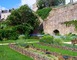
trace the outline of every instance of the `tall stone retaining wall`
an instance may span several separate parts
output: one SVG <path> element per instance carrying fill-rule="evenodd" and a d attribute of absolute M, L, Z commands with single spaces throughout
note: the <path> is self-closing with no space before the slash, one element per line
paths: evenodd
<path fill-rule="evenodd" d="M 67 21 L 77 20 L 77 3 L 74 4 L 65 6 L 63 6 L 59 8 L 53 8 L 48 17 L 46 17 L 48 18 L 44 20 L 43 25 L 44 32 L 47 34 L 54 34 L 54 31 L 57 30 L 58 30 L 60 34 L 64 35 L 65 34 L 72 33 L 76 34 L 77 32 L 75 29 L 75 27 L 73 25 L 67 26 L 65 24 L 61 24 Z"/>

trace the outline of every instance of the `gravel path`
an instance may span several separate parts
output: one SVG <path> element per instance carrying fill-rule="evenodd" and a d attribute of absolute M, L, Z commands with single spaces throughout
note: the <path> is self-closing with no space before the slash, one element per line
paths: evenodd
<path fill-rule="evenodd" d="M 70 42 L 64 42 L 62 43 L 69 44 L 73 44 Z M 77 45 L 76 43 L 75 45 Z"/>
<path fill-rule="evenodd" d="M 62 42 L 66 44 L 71 44 L 71 42 Z"/>

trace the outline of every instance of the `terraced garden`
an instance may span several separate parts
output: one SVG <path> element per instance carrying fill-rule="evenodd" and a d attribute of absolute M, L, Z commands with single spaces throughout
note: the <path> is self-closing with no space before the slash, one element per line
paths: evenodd
<path fill-rule="evenodd" d="M 33 60 L 33 59 L 27 56 L 25 56 L 11 49 L 7 46 L 0 46 L 0 60 Z"/>
<path fill-rule="evenodd" d="M 46 46 L 39 44 L 33 44 L 34 47 L 44 49 L 42 50 L 46 50 L 46 49 L 50 51 L 50 52 L 54 52 L 64 55 L 73 56 L 77 56 L 77 52 L 74 52 L 69 50 L 65 50 L 58 48 Z"/>

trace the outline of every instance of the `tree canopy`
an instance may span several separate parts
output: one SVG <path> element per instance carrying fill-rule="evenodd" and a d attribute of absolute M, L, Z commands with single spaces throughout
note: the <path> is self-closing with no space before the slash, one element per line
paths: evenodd
<path fill-rule="evenodd" d="M 6 19 L 9 20 L 10 25 L 17 25 L 27 23 L 32 25 L 33 26 L 35 26 L 38 21 L 36 16 L 33 14 L 31 9 L 26 5 L 22 6 L 21 7 L 17 9 L 12 11 L 11 14 L 11 15 Z M 34 23 L 35 24 L 33 24 L 33 23 Z"/>
<path fill-rule="evenodd" d="M 33 14 L 32 10 L 26 5 L 21 6 L 20 8 L 14 10 L 11 12 L 11 15 L 8 16 L 8 18 L 6 20 L 2 22 L 2 24 L 0 24 L 0 28 L 2 28 L 0 29 L 1 30 L 0 33 L 2 33 L 2 35 L 1 35 L 2 38 L 1 39 L 3 39 L 6 38 L 6 35 L 10 37 L 10 34 L 14 36 L 16 35 L 16 38 L 17 38 L 17 36 L 23 34 L 25 35 L 26 34 L 26 35 L 29 35 L 31 31 L 32 32 L 36 28 L 39 26 L 39 21 L 36 15 Z M 3 32 L 6 32 L 6 34 L 3 34 Z M 13 34 L 14 31 L 15 35 Z M 11 32 L 10 32 L 11 29 Z M 2 30 L 4 30 L 2 31 Z M 9 33 L 8 32 L 9 32 Z M 17 35 L 16 35 L 17 34 Z M 15 38 L 14 39 L 15 39 Z"/>
<path fill-rule="evenodd" d="M 65 0 L 37 0 L 37 6 L 40 10 L 41 9 L 45 7 L 55 6 L 65 4 Z"/>

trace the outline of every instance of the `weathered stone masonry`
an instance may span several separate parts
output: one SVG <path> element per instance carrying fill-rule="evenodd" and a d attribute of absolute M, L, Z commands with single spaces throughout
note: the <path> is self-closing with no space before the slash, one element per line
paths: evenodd
<path fill-rule="evenodd" d="M 74 4 L 60 7 L 59 8 L 55 8 L 52 10 L 47 18 L 46 20 L 45 18 L 45 21 L 43 23 L 44 32 L 47 34 L 53 34 L 54 32 L 52 31 L 58 30 L 60 34 L 64 35 L 65 34 L 72 33 L 76 34 L 77 33 L 74 26 L 73 25 L 69 26 L 64 25 L 66 24 L 60 24 L 67 21 L 76 20 L 77 20 L 77 3 L 74 3 Z"/>

